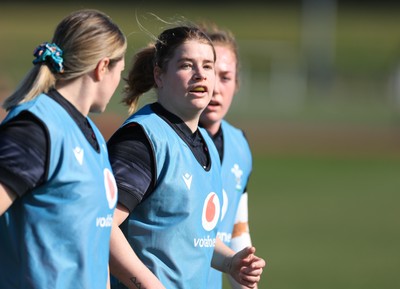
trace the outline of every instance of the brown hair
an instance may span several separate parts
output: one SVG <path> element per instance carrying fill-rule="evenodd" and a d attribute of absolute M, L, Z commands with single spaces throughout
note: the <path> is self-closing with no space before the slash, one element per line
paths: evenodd
<path fill-rule="evenodd" d="M 233 34 L 230 30 L 226 29 L 222 29 L 218 27 L 215 23 L 201 23 L 199 26 L 208 36 L 212 41 L 215 46 L 225 46 L 231 49 L 235 56 L 236 60 L 236 83 L 237 89 L 239 86 L 239 66 L 240 68 L 238 46 L 235 38 Z"/>
<path fill-rule="evenodd" d="M 166 68 L 168 63 L 173 56 L 176 48 L 185 42 L 191 40 L 197 40 L 203 43 L 208 44 L 212 47 L 214 55 L 214 61 L 216 56 L 214 48 L 210 39 L 203 31 L 196 27 L 192 26 L 179 26 L 177 27 L 168 29 L 163 31 L 159 36 L 154 44 L 150 44 L 135 55 L 133 61 L 133 65 L 126 80 L 126 85 L 124 90 L 125 94 L 123 99 L 123 103 L 129 106 L 129 114 L 133 113 L 136 109 L 138 101 L 140 96 L 152 88 L 156 88 L 156 84 L 154 78 L 154 67 L 160 67 L 161 71 L 166 72 Z"/>

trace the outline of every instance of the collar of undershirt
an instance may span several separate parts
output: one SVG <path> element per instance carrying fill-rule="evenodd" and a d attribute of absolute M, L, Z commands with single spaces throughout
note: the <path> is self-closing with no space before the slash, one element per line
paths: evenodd
<path fill-rule="evenodd" d="M 87 118 L 78 111 L 75 106 L 74 106 L 55 89 L 52 89 L 48 91 L 47 95 L 50 97 L 64 108 L 75 122 L 84 134 L 86 138 L 96 151 L 98 152 L 100 151 L 98 143 L 94 132 Z"/>
<path fill-rule="evenodd" d="M 191 149 L 197 159 L 202 163 L 199 159 L 198 154 L 194 152 L 200 150 L 204 152 L 207 160 L 205 165 L 201 165 L 207 170 L 209 170 L 211 163 L 208 148 L 198 128 L 193 134 L 190 129 L 184 122 L 184 121 L 177 116 L 167 110 L 160 104 L 160 103 L 156 102 L 151 104 L 151 109 L 160 117 L 174 129 L 174 130 L 180 137 Z"/>
<path fill-rule="evenodd" d="M 199 141 L 201 141 L 201 133 L 200 135 L 198 128 L 193 134 L 190 129 L 184 122 L 184 121 L 174 114 L 165 109 L 160 103 L 156 102 L 150 105 L 153 111 L 167 122 L 179 135 L 184 137 L 187 140 L 193 145 L 198 145 Z"/>
<path fill-rule="evenodd" d="M 224 148 L 224 140 L 223 136 L 222 125 L 220 125 L 218 130 L 216 134 L 214 136 L 210 134 L 208 130 L 206 130 L 208 134 L 213 141 L 216 147 L 220 158 L 221 164 L 223 160 Z M 199 126 L 203 128 L 205 127 L 200 123 L 199 122 Z"/>
<path fill-rule="evenodd" d="M 211 137 L 216 147 L 219 154 L 220 160 L 222 164 L 224 152 L 224 141 L 222 129 L 222 126 L 220 126 L 219 129 L 215 135 Z"/>

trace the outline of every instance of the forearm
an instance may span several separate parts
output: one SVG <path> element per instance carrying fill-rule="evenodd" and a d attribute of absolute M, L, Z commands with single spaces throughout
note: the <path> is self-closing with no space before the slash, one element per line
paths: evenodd
<path fill-rule="evenodd" d="M 236 214 L 235 223 L 233 228 L 232 237 L 230 245 L 231 249 L 235 252 L 238 252 L 243 249 L 247 247 L 251 247 L 252 245 L 249 229 L 248 220 L 248 193 L 244 192 L 241 197 L 237 210 Z M 232 289 L 243 289 L 250 288 L 240 284 L 239 284 L 232 276 L 228 275 L 227 276 Z M 259 288 L 256 283 L 254 288 Z"/>
<path fill-rule="evenodd" d="M 216 243 L 213 254 L 211 262 L 211 266 L 215 269 L 224 273 L 226 273 L 230 274 L 230 271 L 232 263 L 232 258 L 235 253 L 232 249 L 227 246 L 218 238 L 216 238 Z"/>
<path fill-rule="evenodd" d="M 129 216 L 129 211 L 123 206 L 117 205 L 114 215 L 110 241 L 110 258 L 109 265 L 111 274 L 122 282 L 126 286 L 131 289 L 165 289 L 165 288 L 154 274 L 146 267 L 133 250 L 128 241 L 119 227 Z"/>
<path fill-rule="evenodd" d="M 16 194 L 7 187 L 1 183 L 0 184 L 0 216 L 9 208 L 16 198 Z"/>
<path fill-rule="evenodd" d="M 126 286 L 131 289 L 165 289 L 165 288 L 158 279 L 143 263 L 137 256 L 131 247 L 129 243 L 118 226 L 113 226 L 110 243 L 110 268 L 111 274 L 117 278 Z"/>

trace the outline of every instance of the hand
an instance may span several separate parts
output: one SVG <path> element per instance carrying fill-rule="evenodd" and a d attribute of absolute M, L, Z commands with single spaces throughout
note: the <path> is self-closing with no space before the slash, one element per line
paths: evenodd
<path fill-rule="evenodd" d="M 260 280 L 263 269 L 266 265 L 266 262 L 261 258 L 254 255 L 255 251 L 255 247 L 247 247 L 242 250 L 238 252 L 230 258 L 229 273 L 235 281 L 241 284 L 250 288 L 255 288 Z"/>

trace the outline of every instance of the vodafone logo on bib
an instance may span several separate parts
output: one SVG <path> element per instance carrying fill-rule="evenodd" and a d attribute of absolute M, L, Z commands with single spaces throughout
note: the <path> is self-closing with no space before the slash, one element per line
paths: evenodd
<path fill-rule="evenodd" d="M 115 207 L 117 200 L 117 191 L 118 193 L 116 182 L 114 176 L 111 171 L 107 168 L 105 168 L 104 171 L 104 181 L 106 193 L 106 197 L 108 202 L 109 208 L 112 209 Z"/>
<path fill-rule="evenodd" d="M 207 231 L 209 231 L 213 230 L 216 226 L 219 220 L 221 211 L 220 202 L 218 195 L 214 192 L 210 192 L 212 193 L 209 193 L 205 200 L 203 207 L 202 218 L 202 224 L 203 228 Z"/>

